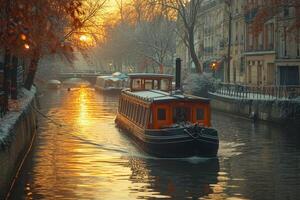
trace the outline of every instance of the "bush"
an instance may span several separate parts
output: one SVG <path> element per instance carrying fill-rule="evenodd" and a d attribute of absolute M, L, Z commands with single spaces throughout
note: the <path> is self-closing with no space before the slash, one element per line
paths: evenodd
<path fill-rule="evenodd" d="M 188 76 L 184 82 L 185 82 L 184 87 L 184 91 L 187 93 L 198 96 L 204 97 L 208 97 L 208 92 L 210 91 L 214 91 L 216 87 L 217 82 L 215 78 L 213 78 L 211 74 L 205 73 L 201 74 L 192 74 Z"/>

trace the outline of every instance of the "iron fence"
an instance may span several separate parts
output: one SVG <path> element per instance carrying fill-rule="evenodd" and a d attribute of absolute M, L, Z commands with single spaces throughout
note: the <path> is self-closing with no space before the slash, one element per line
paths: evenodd
<path fill-rule="evenodd" d="M 219 94 L 228 96 L 232 97 L 250 99 L 265 99 L 269 100 L 276 99 L 294 99 L 298 97 L 300 97 L 300 85 L 286 86 L 257 86 L 247 85 L 231 84 L 221 83 L 217 85 L 215 92 Z"/>

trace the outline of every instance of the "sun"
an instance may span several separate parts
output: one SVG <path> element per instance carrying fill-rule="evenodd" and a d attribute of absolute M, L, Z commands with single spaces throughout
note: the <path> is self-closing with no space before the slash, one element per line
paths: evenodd
<path fill-rule="evenodd" d="M 88 39 L 89 38 L 85 35 L 81 35 L 79 39 L 81 40 L 79 41 L 86 42 Z"/>

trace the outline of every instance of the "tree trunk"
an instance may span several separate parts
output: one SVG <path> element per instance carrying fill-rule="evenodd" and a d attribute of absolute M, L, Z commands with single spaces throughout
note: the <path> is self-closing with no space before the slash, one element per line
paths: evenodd
<path fill-rule="evenodd" d="M 18 58 L 15 56 L 12 57 L 12 61 L 11 78 L 11 99 L 16 100 L 17 100 L 18 96 L 18 86 L 17 82 L 18 74 Z"/>
<path fill-rule="evenodd" d="M 4 80 L 3 84 L 4 96 L 4 110 L 5 112 L 8 111 L 8 101 L 10 90 L 10 67 L 11 55 L 9 50 L 7 49 L 5 50 L 4 67 Z"/>
<path fill-rule="evenodd" d="M 35 50 L 35 51 L 32 58 L 30 62 L 29 71 L 27 75 L 27 76 L 24 86 L 27 90 L 31 90 L 31 88 L 34 82 L 35 75 L 37 70 L 38 64 L 40 57 L 39 50 Z"/>
<path fill-rule="evenodd" d="M 201 64 L 200 63 L 198 57 L 196 53 L 194 42 L 194 31 L 189 31 L 189 47 L 190 53 L 192 60 L 195 65 L 196 69 L 197 72 L 201 74 L 202 72 Z"/>

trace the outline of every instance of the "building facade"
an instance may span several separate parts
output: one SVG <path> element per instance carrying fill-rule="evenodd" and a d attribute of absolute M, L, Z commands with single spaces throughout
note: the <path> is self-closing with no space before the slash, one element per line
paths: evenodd
<path fill-rule="evenodd" d="M 300 31 L 298 27 L 291 29 L 295 22 L 295 18 L 299 12 L 294 6 L 279 8 L 274 16 L 269 17 L 263 24 L 260 31 L 253 30 L 252 24 L 260 6 L 268 2 L 261 0 L 233 0 L 229 1 L 223 0 L 208 0 L 203 2 L 203 9 L 200 15 L 199 23 L 196 30 L 197 39 L 195 41 L 200 62 L 202 63 L 204 71 L 216 73 L 211 68 L 211 63 L 217 63 L 218 78 L 225 82 L 230 83 L 261 86 L 272 85 L 299 85 L 300 69 Z M 176 49 L 180 51 L 179 56 L 182 56 L 184 61 L 184 67 L 188 67 L 192 66 L 187 47 L 185 49 L 183 44 Z M 228 69 L 228 56 L 230 56 L 230 66 Z M 229 42 L 229 33 L 231 36 Z M 181 43 L 178 40 L 177 44 Z"/>

